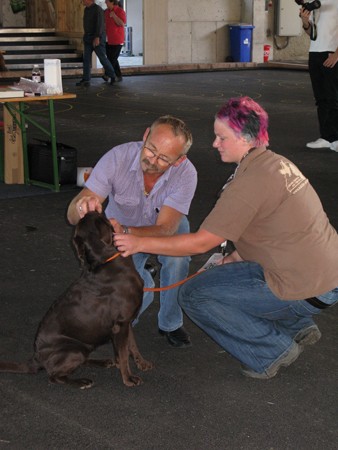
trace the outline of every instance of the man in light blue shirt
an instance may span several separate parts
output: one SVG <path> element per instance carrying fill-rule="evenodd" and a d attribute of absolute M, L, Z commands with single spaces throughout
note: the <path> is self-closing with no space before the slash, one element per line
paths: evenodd
<path fill-rule="evenodd" d="M 161 116 L 144 132 L 143 141 L 126 143 L 115 147 L 106 153 L 97 163 L 83 189 L 70 203 L 67 215 L 69 222 L 74 225 L 89 211 L 102 211 L 102 204 L 108 198 L 105 214 L 111 221 L 116 232 L 123 232 L 143 236 L 165 236 L 189 232 L 189 223 L 186 217 L 196 188 L 197 180 L 196 170 L 186 155 L 192 144 L 191 132 L 180 119 L 170 116 Z M 167 337 L 169 343 L 175 347 L 186 347 L 191 345 L 190 339 L 183 325 L 183 313 L 177 302 L 177 287 L 160 292 L 160 308 L 158 316 L 159 332 Z M 158 260 L 161 265 L 160 280 L 161 287 L 173 284 L 188 276 L 190 257 L 172 257 L 157 255 Z M 145 267 L 149 254 L 140 253 L 133 256 L 136 268 L 145 282 L 145 287 L 154 287 L 154 282 L 150 273 Z M 149 306 L 153 299 L 153 292 L 145 292 L 140 314 Z"/>

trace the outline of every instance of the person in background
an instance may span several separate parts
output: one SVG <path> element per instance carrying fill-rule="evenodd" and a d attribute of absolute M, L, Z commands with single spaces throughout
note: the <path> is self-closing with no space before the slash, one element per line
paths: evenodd
<path fill-rule="evenodd" d="M 67 216 L 70 223 L 74 225 L 89 211 L 102 211 L 102 205 L 108 197 L 105 214 L 112 221 L 115 231 L 140 236 L 165 236 L 189 232 L 189 223 L 186 217 L 196 188 L 197 176 L 195 168 L 187 158 L 187 153 L 192 143 L 192 135 L 184 122 L 172 116 L 161 116 L 143 134 L 143 141 L 131 142 L 114 147 L 99 160 L 85 184 L 85 188 L 72 200 L 68 208 Z M 158 315 L 159 332 L 166 337 L 170 345 L 178 348 L 191 346 L 190 338 L 183 326 L 183 313 L 177 302 L 178 287 L 160 292 L 160 307 Z M 184 279 L 188 274 L 190 257 L 168 257 L 158 254 L 157 258 L 161 265 L 160 274 L 160 286 L 165 287 Z M 151 274 L 145 267 L 150 254 L 140 253 L 133 257 L 136 268 L 143 279 L 146 287 L 154 287 L 154 281 Z M 153 299 L 153 292 L 145 292 L 140 314 L 149 306 Z"/>
<path fill-rule="evenodd" d="M 319 123 L 320 137 L 316 140 L 305 145 L 309 148 L 329 148 L 334 151 L 338 152 L 338 0 L 321 0 L 321 8 L 310 11 L 303 7 L 299 10 L 305 32 L 310 36 L 309 63 L 309 72 L 316 104 Z"/>
<path fill-rule="evenodd" d="M 105 20 L 107 40 L 106 45 L 106 54 L 114 69 L 116 76 L 116 81 L 122 81 L 122 75 L 118 59 L 125 40 L 126 13 L 119 5 L 119 0 L 105 0 L 107 7 L 105 11 Z M 108 82 L 108 76 L 104 73 L 103 79 Z"/>
<path fill-rule="evenodd" d="M 91 60 L 93 51 L 94 51 L 103 67 L 106 75 L 111 79 L 110 84 L 113 85 L 115 81 L 115 72 L 110 62 L 107 57 L 105 48 L 106 40 L 104 13 L 103 9 L 95 3 L 95 0 L 82 0 L 83 5 L 85 6 L 83 18 L 83 25 L 84 31 L 83 42 L 84 46 L 83 61 L 83 77 L 80 81 L 76 83 L 76 86 L 90 86 L 91 72 Z"/>
<path fill-rule="evenodd" d="M 115 234 L 115 244 L 123 256 L 143 252 L 175 256 L 192 255 L 206 252 L 227 240 L 232 240 L 237 250 L 220 260 L 218 265 L 202 272 L 182 285 L 179 291 L 179 303 L 187 315 L 225 350 L 241 362 L 243 374 L 251 378 L 266 379 L 274 377 L 282 366 L 288 366 L 296 360 L 306 345 L 313 344 L 320 339 L 321 334 L 312 317 L 338 302 L 338 235 L 326 216 L 319 198 L 309 181 L 291 161 L 267 149 L 268 141 L 268 116 L 262 107 L 248 97 L 231 98 L 217 113 L 214 123 L 215 139 L 212 146 L 219 152 L 222 162 L 238 164 L 235 173 L 226 183 L 218 201 L 196 233 L 166 237 L 146 237 L 122 234 Z"/>
<path fill-rule="evenodd" d="M 3 53 L 0 49 L 0 71 L 6 71 L 8 70 L 5 64 L 5 61 L 3 55 Z"/>

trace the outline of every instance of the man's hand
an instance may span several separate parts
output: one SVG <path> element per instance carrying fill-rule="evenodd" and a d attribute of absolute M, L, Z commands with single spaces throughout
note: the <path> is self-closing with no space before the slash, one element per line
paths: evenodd
<path fill-rule="evenodd" d="M 75 206 L 77 211 L 80 218 L 83 218 L 88 212 L 93 211 L 97 211 L 98 213 L 102 213 L 102 205 L 99 200 L 98 198 L 89 196 L 84 196 L 80 198 L 76 202 Z"/>
<path fill-rule="evenodd" d="M 116 219 L 112 218 L 109 219 L 109 220 L 112 225 L 114 229 L 115 233 L 123 233 L 124 231 L 124 230 L 122 226 Z"/>
<path fill-rule="evenodd" d="M 308 10 L 304 8 L 301 8 L 299 14 L 299 16 L 302 20 L 304 25 L 306 25 L 308 24 L 310 19 L 311 11 Z"/>
<path fill-rule="evenodd" d="M 337 52 L 331 53 L 329 54 L 328 58 L 324 61 L 323 65 L 328 68 L 332 68 L 337 64 L 338 58 L 338 50 L 335 51 Z"/>

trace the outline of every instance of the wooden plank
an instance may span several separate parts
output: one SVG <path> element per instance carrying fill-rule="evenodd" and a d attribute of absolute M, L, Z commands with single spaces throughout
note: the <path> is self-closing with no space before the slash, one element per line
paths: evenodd
<path fill-rule="evenodd" d="M 76 94 L 70 93 L 65 93 L 63 94 L 48 95 L 42 96 L 34 96 L 30 97 L 30 96 L 22 98 L 23 97 L 9 98 L 0 98 L 0 104 L 3 103 L 15 103 L 22 102 L 27 103 L 32 102 L 36 102 L 52 100 L 63 100 L 72 99 L 76 98 Z"/>
<path fill-rule="evenodd" d="M 54 28 L 56 20 L 55 11 L 55 0 L 30 0 L 26 2 L 26 23 L 28 27 L 35 28 Z"/>
<path fill-rule="evenodd" d="M 61 32 L 65 34 L 75 32 L 83 34 L 83 18 L 84 6 L 81 1 L 77 2 L 71 2 L 68 0 L 56 0 L 55 4 L 56 14 L 56 31 Z"/>
<path fill-rule="evenodd" d="M 24 184 L 24 170 L 23 157 L 22 136 L 20 128 L 17 124 L 12 116 L 8 111 L 6 107 L 4 107 L 3 115 L 4 119 L 4 182 L 10 184 Z M 16 117 L 20 122 L 20 117 L 19 113 L 16 113 Z"/>

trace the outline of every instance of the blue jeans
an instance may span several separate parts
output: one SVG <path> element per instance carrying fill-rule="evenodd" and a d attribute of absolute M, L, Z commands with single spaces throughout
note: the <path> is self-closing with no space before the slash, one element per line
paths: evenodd
<path fill-rule="evenodd" d="M 269 288 L 265 280 L 263 270 L 260 265 L 250 262 L 237 262 L 218 266 L 204 272 L 182 285 L 179 291 L 179 302 L 188 317 L 229 353 L 255 372 L 262 373 L 294 345 L 293 339 L 298 332 L 314 324 L 312 316 L 322 311 L 314 307 L 304 300 L 289 301 L 281 300 L 275 296 Z M 317 298 L 330 305 L 338 302 L 338 288 Z"/>
<path fill-rule="evenodd" d="M 162 330 L 168 332 L 176 330 L 183 325 L 183 313 L 181 308 L 178 303 L 177 299 L 179 287 L 160 292 L 160 307 L 158 315 L 158 327 Z M 160 287 L 168 286 L 184 279 L 188 276 L 190 257 L 173 257 L 157 255 L 157 259 L 161 265 L 160 274 Z M 154 281 L 149 271 L 145 269 L 145 265 L 150 255 L 143 253 L 133 255 L 134 264 L 137 270 L 144 281 L 144 287 L 154 287 Z M 154 296 L 154 292 L 145 292 L 143 298 L 142 306 L 137 319 L 133 322 L 136 324 L 140 316 L 148 306 L 152 303 Z M 177 234 L 189 233 L 190 228 L 187 218 L 183 217 L 178 229 Z"/>
<path fill-rule="evenodd" d="M 99 59 L 99 60 L 103 67 L 105 73 L 108 77 L 115 78 L 115 73 L 113 68 L 106 55 L 105 45 L 101 40 L 99 45 L 95 47 L 90 43 L 84 42 L 83 65 L 83 80 L 90 81 L 91 77 L 91 64 L 92 52 L 94 51 Z"/>

